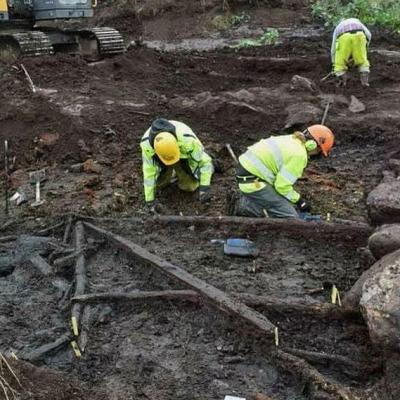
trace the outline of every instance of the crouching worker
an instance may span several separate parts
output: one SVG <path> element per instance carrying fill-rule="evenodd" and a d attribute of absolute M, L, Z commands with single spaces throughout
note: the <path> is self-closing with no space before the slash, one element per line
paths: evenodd
<path fill-rule="evenodd" d="M 298 212 L 309 212 L 312 207 L 294 190 L 293 185 L 302 175 L 304 170 L 307 165 L 309 156 L 321 154 L 327 157 L 334 143 L 334 136 L 330 129 L 322 125 L 314 125 L 302 132 L 296 132 L 292 135 L 274 136 L 264 139 L 249 147 L 247 151 L 239 157 L 239 164 L 236 176 L 240 191 L 240 197 L 232 211 L 234 215 L 253 217 L 299 218 Z"/>
<path fill-rule="evenodd" d="M 155 203 L 156 189 L 160 189 L 170 184 L 173 177 L 176 176 L 179 189 L 189 192 L 193 192 L 199 188 L 199 198 L 200 202 L 207 202 L 211 199 L 209 190 L 211 178 L 213 173 L 213 166 L 211 157 L 204 150 L 202 144 L 190 127 L 181 122 L 175 121 L 170 121 L 161 118 L 153 121 L 151 127 L 145 132 L 140 144 L 142 152 L 144 187 L 144 192 L 146 204 L 151 211 L 155 211 Z"/>
<path fill-rule="evenodd" d="M 337 77 L 339 86 L 345 86 L 347 81 L 347 73 L 349 66 L 353 65 L 358 68 L 360 74 L 360 78 L 362 86 L 369 86 L 369 80 L 370 64 L 367 55 L 367 46 L 371 40 L 371 33 L 361 21 L 355 18 L 349 18 L 340 22 L 335 29 L 333 35 L 331 49 L 331 56 L 334 75 Z"/>

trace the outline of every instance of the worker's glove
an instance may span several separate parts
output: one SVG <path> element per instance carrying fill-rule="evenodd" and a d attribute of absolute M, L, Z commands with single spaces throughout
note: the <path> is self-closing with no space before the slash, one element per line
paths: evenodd
<path fill-rule="evenodd" d="M 200 186 L 199 189 L 199 201 L 204 204 L 205 203 L 209 203 L 211 200 L 211 196 L 210 187 L 208 186 Z"/>
<path fill-rule="evenodd" d="M 310 212 L 311 210 L 311 205 L 302 198 L 301 198 L 297 201 L 296 205 L 300 212 Z"/>

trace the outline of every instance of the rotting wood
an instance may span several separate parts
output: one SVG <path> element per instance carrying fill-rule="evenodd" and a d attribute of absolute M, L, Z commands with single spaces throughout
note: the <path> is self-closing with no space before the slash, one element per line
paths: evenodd
<path fill-rule="evenodd" d="M 90 327 L 90 323 L 92 307 L 88 306 L 85 306 L 82 313 L 81 324 L 80 334 L 78 340 L 78 344 L 79 348 L 83 353 L 85 350 L 88 342 Z"/>
<path fill-rule="evenodd" d="M 123 302 L 126 301 L 155 300 L 159 299 L 166 300 L 185 300 L 195 302 L 199 302 L 199 293 L 193 290 L 165 290 L 161 291 L 142 291 L 122 293 L 117 292 L 94 293 L 77 296 L 72 298 L 71 301 L 81 303 L 93 303 L 112 302 L 119 301 Z"/>
<path fill-rule="evenodd" d="M 43 345 L 36 349 L 29 352 L 23 353 L 18 355 L 19 358 L 29 361 L 38 361 L 42 359 L 50 353 L 60 349 L 68 343 L 71 339 L 71 335 L 68 333 L 66 333 L 53 342 Z"/>
<path fill-rule="evenodd" d="M 58 268 L 62 268 L 73 264 L 74 260 L 81 255 L 83 251 L 76 251 L 66 256 L 58 258 L 53 261 L 53 265 Z"/>
<path fill-rule="evenodd" d="M 47 228 L 43 229 L 39 231 L 34 234 L 36 236 L 48 236 L 48 234 L 52 233 L 56 230 L 60 228 L 64 225 L 64 222 L 61 222 Z"/>
<path fill-rule="evenodd" d="M 72 215 L 69 215 L 67 221 L 64 232 L 63 239 L 63 243 L 66 244 L 67 244 L 71 233 L 71 231 L 73 219 Z"/>
<path fill-rule="evenodd" d="M 148 265 L 157 269 L 168 276 L 176 279 L 198 292 L 203 298 L 222 310 L 229 314 L 235 315 L 244 321 L 252 325 L 262 333 L 274 339 L 275 327 L 267 318 L 238 301 L 234 301 L 222 291 L 194 276 L 182 269 L 157 256 L 152 254 L 143 248 L 128 240 L 122 237 L 88 223 L 84 223 L 87 228 L 94 234 L 107 239 L 115 245 L 133 256 L 133 258 L 142 263 Z"/>
<path fill-rule="evenodd" d="M 359 400 L 360 398 L 355 389 L 340 385 L 326 378 L 316 369 L 309 364 L 303 359 L 297 356 L 288 353 L 278 348 L 273 348 L 269 354 L 281 368 L 288 371 L 292 374 L 299 377 L 307 383 L 312 385 L 317 390 L 322 390 L 327 393 L 334 396 L 335 400 Z"/>
<path fill-rule="evenodd" d="M 358 309 L 346 309 L 333 304 L 316 302 L 304 303 L 300 299 L 292 300 L 280 299 L 270 296 L 260 296 L 247 293 L 234 293 L 229 294 L 234 298 L 239 300 L 247 306 L 273 312 L 291 313 L 308 314 L 314 317 L 333 319 L 363 319 Z M 163 290 L 161 291 L 138 291 L 122 293 L 118 292 L 90 293 L 74 297 L 70 301 L 87 304 L 90 303 L 121 302 L 154 300 L 160 299 L 167 300 L 177 300 L 195 302 L 200 302 L 200 295 L 195 290 Z"/>
<path fill-rule="evenodd" d="M 262 296 L 245 293 L 232 293 L 233 296 L 247 305 L 251 307 L 268 311 L 275 311 L 285 313 L 293 313 L 308 314 L 316 317 L 332 319 L 357 319 L 362 320 L 361 314 L 358 308 L 347 308 L 328 303 L 314 302 L 305 302 L 300 299 L 296 300 L 279 299 L 272 296 Z"/>
<path fill-rule="evenodd" d="M 76 259 L 75 268 L 75 288 L 74 297 L 84 294 L 87 283 L 86 269 L 85 258 L 83 250 L 85 240 L 84 227 L 82 222 L 77 222 L 75 226 L 74 233 L 74 239 L 76 251 L 80 253 Z M 72 306 L 71 311 L 71 321 L 76 321 L 77 327 L 79 327 L 79 323 L 82 310 L 81 304 L 77 303 Z M 74 332 L 79 334 L 79 329 L 78 332 Z"/>
<path fill-rule="evenodd" d="M 361 371 L 365 373 L 372 373 L 382 368 L 380 360 L 372 362 L 374 360 L 365 360 L 362 362 L 358 362 L 351 359 L 345 356 L 320 352 L 311 351 L 291 348 L 284 348 L 285 352 L 304 359 L 310 362 L 323 363 L 334 363 L 338 365 L 342 365 L 348 366 L 352 368 L 357 371 Z"/>
<path fill-rule="evenodd" d="M 17 240 L 17 236 L 11 235 L 7 236 L 0 237 L 0 243 L 4 243 Z"/>
<path fill-rule="evenodd" d="M 38 254 L 31 256 L 28 260 L 28 262 L 44 275 L 49 275 L 53 272 L 50 264 L 48 264 L 46 260 Z"/>
<path fill-rule="evenodd" d="M 242 230 L 259 231 L 278 231 L 298 237 L 319 240 L 324 240 L 328 239 L 338 242 L 347 243 L 352 246 L 360 244 L 365 244 L 374 229 L 367 224 L 351 221 L 342 221 L 342 223 L 330 223 L 322 221 L 306 221 L 294 219 L 252 218 L 243 217 L 221 216 L 216 217 L 210 216 L 179 216 L 169 215 L 167 216 L 154 216 L 153 221 L 165 224 L 175 224 L 214 227 L 223 225 L 234 227 L 237 231 Z"/>

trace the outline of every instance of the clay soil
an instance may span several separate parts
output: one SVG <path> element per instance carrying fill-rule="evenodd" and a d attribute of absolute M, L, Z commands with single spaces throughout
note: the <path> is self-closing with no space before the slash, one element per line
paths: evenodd
<path fill-rule="evenodd" d="M 225 215 L 227 193 L 234 187 L 234 164 L 224 144 L 230 143 L 237 156 L 249 145 L 266 136 L 288 132 L 320 121 L 327 98 L 332 100 L 327 122 L 338 138 L 331 158 L 312 161 L 297 187 L 320 216 L 368 222 L 366 195 L 380 181 L 387 159 L 398 157 L 400 89 L 399 59 L 379 54 L 381 49 L 400 51 L 395 38 L 376 31 L 370 54 L 372 69 L 370 89 L 362 89 L 354 73 L 346 89 L 338 88 L 330 81 L 319 82 L 329 71 L 329 35 L 312 18 L 304 2 L 241 2 L 223 14 L 220 1 L 172 1 L 128 2 L 102 5 L 94 22 L 119 28 L 127 41 L 135 42 L 124 55 L 91 63 L 76 55 L 58 54 L 52 57 L 28 58 L 0 65 L 1 100 L 0 117 L 0 143 L 9 140 L 12 158 L 10 177 L 11 193 L 19 188 L 27 193 L 29 201 L 19 207 L 12 205 L 9 216 L 1 217 L 2 235 L 32 233 L 63 220 L 68 212 L 117 218 L 103 226 L 128 238 L 225 292 L 239 292 L 328 302 L 332 284 L 346 292 L 366 267 L 359 259 L 359 244 L 292 237 L 283 233 L 270 234 L 253 232 L 244 236 L 255 241 L 261 252 L 256 260 L 224 257 L 220 245 L 210 242 L 241 234 L 230 229 L 143 225 L 118 218 L 144 215 L 139 140 L 154 118 L 162 117 L 184 121 L 196 132 L 210 154 L 221 163 L 222 171 L 214 174 L 211 205 L 199 205 L 196 194 L 181 193 L 173 186 L 158 194 L 166 214 L 201 215 Z M 68 345 L 31 364 L 15 360 L 10 362 L 22 385 L 21 389 L 11 374 L 5 377 L 24 399 L 223 399 L 226 394 L 247 397 L 261 392 L 275 399 L 308 399 L 311 395 L 301 381 L 275 365 L 268 357 L 268 343 L 254 339 L 248 328 L 205 304 L 160 301 L 148 304 L 107 304 L 90 306 L 90 331 L 86 350 L 78 361 Z M 54 276 L 44 277 L 27 262 L 20 262 L 11 274 L 0 278 L 0 353 L 22 355 L 70 331 L 70 294 L 50 285 Z M 364 393 L 382 377 L 377 350 L 373 349 L 363 320 L 327 320 L 303 315 L 272 312 L 264 314 L 280 329 L 282 347 L 322 352 L 351 358 L 360 368 L 334 363 L 314 364 L 326 376 Z M 182 289 L 181 285 L 133 261 L 107 243 L 92 242 L 87 264 L 91 292 Z M 259 35 L 260 29 L 272 25 L 282 30 L 278 44 L 255 48 L 165 52 L 149 48 L 149 44 L 162 40 L 174 45 L 184 39 L 227 40 Z M 44 205 L 32 209 L 33 191 L 27 173 L 45 167 L 48 176 L 43 188 Z M 248 15 L 250 20 L 221 30 L 217 16 Z M 297 74 L 315 81 L 315 90 L 293 88 L 290 81 Z M 60 269 L 54 274 L 73 288 L 73 269 Z M 356 113 L 349 110 L 352 95 L 365 105 L 365 111 Z M 38 90 L 32 94 L 20 64 L 24 64 Z M 2 256 L 17 251 L 12 241 L 0 247 Z M 62 240 L 62 228 L 53 231 L 54 239 Z M 362 369 L 370 364 L 377 368 Z"/>

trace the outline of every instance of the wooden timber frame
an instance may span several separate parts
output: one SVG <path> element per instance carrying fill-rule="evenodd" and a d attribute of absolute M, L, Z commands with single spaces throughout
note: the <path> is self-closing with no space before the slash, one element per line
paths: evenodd
<path fill-rule="evenodd" d="M 145 265 L 155 268 L 166 275 L 175 279 L 199 293 L 202 298 L 227 313 L 238 317 L 252 325 L 262 333 L 271 337 L 271 344 L 275 336 L 276 328 L 267 318 L 245 305 L 239 301 L 235 301 L 222 291 L 198 278 L 192 275 L 183 269 L 147 251 L 147 250 L 124 238 L 85 222 L 84 224 L 88 231 L 95 235 L 108 240 L 113 244 L 125 251 L 137 261 Z M 76 292 L 75 296 L 79 295 Z"/>
<path fill-rule="evenodd" d="M 124 251 L 141 264 L 155 268 L 168 276 L 176 279 L 196 292 L 203 299 L 229 315 L 233 315 L 255 328 L 252 332 L 260 333 L 269 339 L 270 347 L 266 354 L 277 366 L 301 379 L 310 389 L 310 398 L 314 398 L 314 394 L 322 391 L 328 394 L 330 399 L 341 400 L 359 400 L 362 391 L 357 389 L 347 387 L 335 382 L 328 378 L 324 377 L 321 373 L 302 358 L 289 353 L 278 347 L 272 338 L 276 338 L 276 328 L 267 318 L 238 301 L 233 299 L 222 291 L 193 276 L 181 268 L 149 252 L 143 248 L 123 237 L 89 223 L 84 222 L 85 229 L 93 235 L 105 240 Z M 80 299 L 76 293 L 75 300 Z"/>

